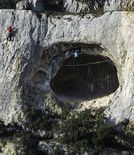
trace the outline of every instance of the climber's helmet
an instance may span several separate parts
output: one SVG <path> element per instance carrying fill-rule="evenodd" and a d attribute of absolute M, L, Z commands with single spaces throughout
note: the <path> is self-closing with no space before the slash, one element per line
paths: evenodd
<path fill-rule="evenodd" d="M 7 29 L 7 30 L 10 34 L 13 30 L 12 26 L 9 26 Z"/>

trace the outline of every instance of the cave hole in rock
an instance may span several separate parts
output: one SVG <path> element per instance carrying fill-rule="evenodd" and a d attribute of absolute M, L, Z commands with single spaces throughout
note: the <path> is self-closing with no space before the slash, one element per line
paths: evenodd
<path fill-rule="evenodd" d="M 111 93 L 115 92 L 119 85 L 117 74 L 117 70 L 113 62 L 108 58 L 100 55 L 81 54 L 76 58 L 72 56 L 64 61 L 62 65 L 59 69 L 57 73 L 50 83 L 51 87 L 52 90 L 59 99 L 60 100 L 64 102 L 65 101 L 70 101 L 74 100 L 81 101 L 93 99 L 111 94 Z"/>

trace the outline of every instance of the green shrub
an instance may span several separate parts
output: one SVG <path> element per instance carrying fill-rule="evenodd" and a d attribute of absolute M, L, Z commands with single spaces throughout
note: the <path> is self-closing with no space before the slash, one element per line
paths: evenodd
<path fill-rule="evenodd" d="M 64 144 L 67 148 L 73 154 L 80 152 L 81 154 L 86 151 L 95 150 L 95 153 L 98 154 L 105 148 L 112 148 L 118 150 L 134 151 L 134 124 L 129 124 L 126 120 L 118 124 L 113 126 L 108 124 L 103 113 L 103 109 L 95 110 L 91 110 L 91 109 L 79 112 L 70 112 L 66 109 L 63 109 L 63 113 L 60 116 L 48 110 L 47 114 L 39 109 L 32 107 L 27 107 L 24 113 L 26 117 L 25 127 L 24 129 L 16 124 L 11 124 L 6 126 L 3 122 L 0 122 L 0 136 L 5 139 L 5 137 L 11 139 L 15 142 L 20 144 L 20 146 L 24 147 L 24 151 L 29 155 L 39 154 L 38 145 L 39 141 L 45 140 L 52 141 L 61 143 L 53 150 L 55 155 L 58 154 L 63 154 L 64 150 L 60 146 Z M 49 137 L 45 136 L 44 137 L 34 134 L 38 129 L 44 130 L 47 134 L 51 133 Z M 57 121 L 49 121 L 49 117 L 53 120 L 57 119 Z"/>
<path fill-rule="evenodd" d="M 52 128 L 52 123 L 51 118 L 54 116 L 52 115 L 54 114 L 50 113 L 47 115 L 41 110 L 34 107 L 30 107 L 32 108 L 27 108 L 25 111 L 26 122 L 24 123 L 25 127 L 27 127 L 34 130 L 40 129 L 45 130 L 51 130 Z"/>
<path fill-rule="evenodd" d="M 79 112 L 72 114 L 65 119 L 58 127 L 59 141 L 60 141 L 69 145 L 73 145 L 74 147 L 79 149 L 82 148 L 88 148 L 86 147 L 94 148 L 97 150 L 99 150 L 108 145 L 113 145 L 111 144 L 116 142 L 116 140 L 114 138 L 114 132 L 112 126 L 107 123 L 106 124 L 105 118 L 103 114 L 103 109 L 99 109 L 101 110 L 87 110 L 80 112 Z"/>

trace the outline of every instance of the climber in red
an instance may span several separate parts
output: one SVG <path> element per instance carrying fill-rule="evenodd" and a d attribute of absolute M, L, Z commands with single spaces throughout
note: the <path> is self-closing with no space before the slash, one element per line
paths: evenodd
<path fill-rule="evenodd" d="M 12 41 L 13 34 L 13 30 L 12 26 L 9 26 L 7 29 L 8 33 L 7 37 L 7 41 Z"/>

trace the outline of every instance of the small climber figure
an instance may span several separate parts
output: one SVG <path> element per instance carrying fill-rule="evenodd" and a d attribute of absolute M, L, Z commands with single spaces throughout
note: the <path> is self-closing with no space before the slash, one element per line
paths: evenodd
<path fill-rule="evenodd" d="M 13 30 L 12 26 L 9 26 L 7 29 L 8 33 L 7 36 L 6 40 L 7 38 L 7 41 L 12 41 L 13 34 Z"/>
<path fill-rule="evenodd" d="M 76 51 L 72 54 L 74 54 L 74 58 L 77 58 L 79 54 L 78 51 L 79 50 L 74 50 Z"/>
<path fill-rule="evenodd" d="M 65 58 L 74 57 L 74 58 L 78 58 L 79 54 L 80 54 L 80 50 L 78 49 L 74 49 L 76 50 L 68 51 L 65 53 Z"/>
<path fill-rule="evenodd" d="M 75 50 L 74 51 L 73 56 L 75 59 L 75 65 L 79 65 L 79 57 L 80 51 L 81 50 L 77 49 Z"/>

